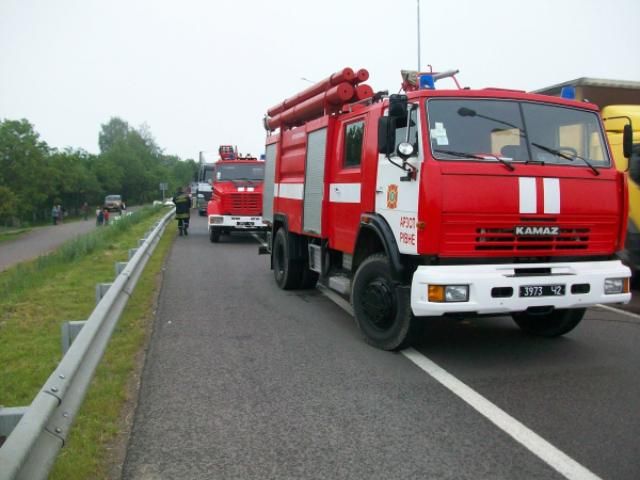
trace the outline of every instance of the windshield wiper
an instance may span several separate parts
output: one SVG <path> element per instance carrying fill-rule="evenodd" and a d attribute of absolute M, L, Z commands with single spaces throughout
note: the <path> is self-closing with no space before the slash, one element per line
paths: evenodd
<path fill-rule="evenodd" d="M 592 171 L 597 177 L 600 173 L 587 159 L 576 154 L 574 157 L 570 156 L 566 154 L 559 150 L 549 147 L 533 142 L 531 142 L 531 145 L 536 147 L 542 150 L 557 156 L 563 158 L 572 162 L 577 158 L 583 161 Z"/>
<path fill-rule="evenodd" d="M 434 149 L 434 152 L 442 153 L 450 155 L 459 157 L 477 159 L 481 160 L 494 159 L 501 163 L 511 171 L 514 171 L 515 169 L 511 163 L 496 155 L 487 155 L 483 156 L 464 152 L 460 152 L 451 150 L 439 149 Z"/>

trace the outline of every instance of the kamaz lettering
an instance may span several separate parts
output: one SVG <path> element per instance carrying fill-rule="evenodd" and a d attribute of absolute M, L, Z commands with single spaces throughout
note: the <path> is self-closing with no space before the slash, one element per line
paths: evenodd
<path fill-rule="evenodd" d="M 555 236 L 559 234 L 559 227 L 555 226 L 516 226 L 514 230 L 515 235 L 520 236 Z"/>

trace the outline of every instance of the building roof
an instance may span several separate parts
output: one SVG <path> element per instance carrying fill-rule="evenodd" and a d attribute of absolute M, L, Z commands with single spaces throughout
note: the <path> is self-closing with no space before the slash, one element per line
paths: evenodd
<path fill-rule="evenodd" d="M 592 87 L 620 88 L 625 89 L 640 90 L 640 82 L 636 81 L 605 79 L 586 77 L 582 77 L 580 78 L 564 82 L 537 90 L 532 93 L 539 93 L 548 94 L 554 92 L 559 92 L 564 86 L 572 86 L 577 87 L 581 86 Z"/>

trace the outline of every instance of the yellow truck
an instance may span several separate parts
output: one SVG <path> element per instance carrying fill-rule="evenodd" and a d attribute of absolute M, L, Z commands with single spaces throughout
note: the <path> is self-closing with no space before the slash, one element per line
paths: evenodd
<path fill-rule="evenodd" d="M 629 217 L 625 251 L 621 253 L 622 258 L 632 269 L 638 278 L 640 274 L 640 82 L 632 81 L 600 79 L 583 77 L 534 91 L 538 93 L 557 96 L 566 95 L 574 95 L 576 99 L 590 102 L 599 106 L 617 169 L 628 173 L 629 201 Z M 629 159 L 624 154 L 624 129 L 628 125 L 627 129 L 632 132 L 631 149 Z"/>

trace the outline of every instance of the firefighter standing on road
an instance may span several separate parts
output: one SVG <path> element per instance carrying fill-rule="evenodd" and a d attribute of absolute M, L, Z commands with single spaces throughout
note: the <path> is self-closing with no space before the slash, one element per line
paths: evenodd
<path fill-rule="evenodd" d="M 178 222 L 179 235 L 188 235 L 188 231 L 190 215 L 191 200 L 188 194 L 184 192 L 182 188 L 178 188 L 174 197 L 173 196 L 173 201 L 176 207 L 176 214 L 175 216 Z"/>

